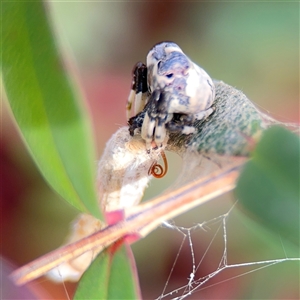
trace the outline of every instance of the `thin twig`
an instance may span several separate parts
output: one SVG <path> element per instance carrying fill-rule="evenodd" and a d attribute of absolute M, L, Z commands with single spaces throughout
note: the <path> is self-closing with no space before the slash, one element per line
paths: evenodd
<path fill-rule="evenodd" d="M 174 217 L 215 197 L 225 193 L 233 189 L 237 178 L 244 163 L 242 163 L 214 173 L 209 176 L 195 181 L 180 188 L 138 206 L 129 209 L 125 211 L 125 220 L 109 226 L 102 230 L 72 244 L 62 247 L 47 254 L 16 270 L 10 275 L 11 279 L 18 285 L 22 285 L 43 275 L 55 267 L 64 262 L 74 258 L 96 247 L 102 246 L 106 247 L 123 237 L 127 235 L 131 235 L 143 237 L 153 230 L 163 222 Z"/>

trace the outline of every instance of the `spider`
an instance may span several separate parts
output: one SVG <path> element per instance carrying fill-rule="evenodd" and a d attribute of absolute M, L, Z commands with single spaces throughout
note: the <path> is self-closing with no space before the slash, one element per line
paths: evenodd
<path fill-rule="evenodd" d="M 172 42 L 162 42 L 154 46 L 147 55 L 147 65 L 140 62 L 136 64 L 133 70 L 133 74 L 132 89 L 129 95 L 126 107 L 130 134 L 134 135 L 136 129 L 140 129 L 141 137 L 145 140 L 148 151 L 154 146 L 154 148 L 160 147 L 167 142 L 168 136 L 168 132 L 179 132 L 183 134 L 192 134 L 195 130 L 193 123 L 194 121 L 204 119 L 214 112 L 212 105 L 215 97 L 215 88 L 212 80 L 204 70 L 190 60 L 176 44 Z"/>

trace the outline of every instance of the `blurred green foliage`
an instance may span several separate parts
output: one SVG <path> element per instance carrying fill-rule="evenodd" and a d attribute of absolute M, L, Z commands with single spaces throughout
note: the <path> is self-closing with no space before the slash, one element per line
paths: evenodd
<path fill-rule="evenodd" d="M 42 3 L 23 3 L 6 3 L 3 8 L 4 21 L 2 25 L 4 34 L 1 54 L 2 62 L 2 76 L 6 95 L 19 129 L 34 160 L 47 181 L 62 197 L 81 211 L 89 211 L 97 217 L 101 216 L 98 205 L 94 186 L 93 155 L 94 155 L 88 117 L 78 99 L 78 95 L 73 91 L 72 85 L 61 60 Z"/>
<path fill-rule="evenodd" d="M 293 243 L 299 249 L 300 230 L 299 225 L 300 219 L 300 197 L 299 193 L 300 179 L 299 172 L 300 160 L 300 140 L 298 136 L 279 126 L 275 126 L 264 132 L 261 140 L 257 145 L 253 153 L 251 161 L 248 162 L 239 178 L 236 190 L 236 195 L 242 205 L 258 220 L 277 235 L 278 234 L 283 238 Z"/>
<path fill-rule="evenodd" d="M 116 245 L 113 246 L 100 253 L 87 270 L 82 277 L 80 281 L 73 300 L 88 299 L 139 299 L 139 288 L 136 282 L 136 278 L 132 274 L 132 268 L 135 268 L 134 260 L 128 258 L 128 250 L 130 253 L 130 257 L 132 254 L 129 245 L 118 245 L 119 249 L 115 249 Z"/>

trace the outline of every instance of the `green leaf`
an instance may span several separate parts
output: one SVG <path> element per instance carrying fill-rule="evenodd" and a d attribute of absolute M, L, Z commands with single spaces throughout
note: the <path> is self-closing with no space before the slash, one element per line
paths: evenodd
<path fill-rule="evenodd" d="M 236 190 L 236 193 L 241 204 L 257 219 L 268 228 L 290 241 L 299 246 L 299 239 L 300 235 L 299 228 L 299 218 L 300 212 L 299 205 L 300 201 L 299 192 L 300 181 L 299 176 L 299 168 L 300 164 L 299 157 L 300 152 L 299 150 L 300 142 L 299 137 L 287 130 L 279 126 L 275 126 L 265 131 L 252 156 L 252 159 L 248 162 L 239 178 Z"/>
<path fill-rule="evenodd" d="M 118 243 L 108 248 L 97 256 L 88 269 L 83 275 L 80 281 L 73 300 L 90 299 L 139 299 L 140 295 L 136 273 L 136 269 L 131 250 L 127 244 L 120 246 Z"/>
<path fill-rule="evenodd" d="M 60 57 L 60 53 L 50 27 L 45 8 L 41 1 L 31 2 L 2 2 L 2 45 L 1 49 L 2 65 L 2 77 L 7 98 L 24 140 L 32 156 L 46 180 L 62 197 L 81 211 L 89 211 L 97 217 L 101 217 L 97 203 L 94 185 L 94 150 L 92 142 L 90 126 L 87 113 L 79 100 L 79 95 L 74 92 L 74 87 L 66 71 L 66 67 Z"/>

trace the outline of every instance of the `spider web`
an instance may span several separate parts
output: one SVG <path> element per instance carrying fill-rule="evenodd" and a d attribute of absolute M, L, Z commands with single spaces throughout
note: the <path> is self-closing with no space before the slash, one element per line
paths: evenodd
<path fill-rule="evenodd" d="M 282 257 L 273 259 L 261 260 L 257 260 L 245 262 L 233 263 L 234 259 L 229 259 L 229 245 L 230 230 L 228 230 L 228 224 L 236 205 L 233 205 L 227 212 L 219 216 L 195 225 L 191 227 L 184 227 L 166 222 L 163 223 L 163 227 L 169 230 L 175 231 L 182 236 L 182 241 L 179 248 L 167 279 L 160 296 L 155 299 L 172 299 L 176 300 L 190 298 L 201 297 L 200 291 L 240 277 L 245 276 L 277 264 L 285 263 L 291 261 L 300 261 L 300 257 L 289 257 L 281 239 L 279 237 L 279 242 L 281 246 L 282 253 Z M 176 267 L 180 255 L 183 251 L 184 245 L 187 245 L 190 255 L 191 266 L 188 273 L 182 275 L 186 280 L 184 284 L 176 288 L 168 286 L 172 285 L 172 276 Z M 213 270 L 205 275 L 198 275 L 200 270 L 206 259 L 209 259 L 209 252 L 212 251 L 213 245 L 220 235 L 222 239 L 223 247 L 221 255 L 217 260 L 217 264 Z M 210 239 L 204 253 L 198 253 L 195 246 L 196 242 L 195 239 L 201 238 L 201 234 L 210 234 Z M 233 275 L 232 274 L 226 279 L 217 280 L 217 276 L 226 271 L 233 269 L 237 272 Z M 193 236 L 196 232 L 196 237 Z M 284 279 L 284 275 L 281 277 Z"/>
<path fill-rule="evenodd" d="M 237 209 L 235 203 L 227 212 L 218 216 L 189 227 L 178 226 L 173 222 L 164 222 L 161 229 L 173 232 L 181 238 L 181 241 L 177 253 L 173 259 L 173 263 L 160 295 L 155 300 L 166 299 L 172 299 L 176 300 L 183 299 L 212 299 L 201 295 L 202 291 L 233 280 L 239 278 L 275 265 L 290 262 L 296 263 L 300 261 L 300 257 L 289 257 L 287 252 L 281 239 L 278 240 L 281 245 L 281 257 L 273 259 L 266 259 L 242 262 L 235 263 L 234 261 L 239 260 L 230 255 L 230 245 L 233 238 L 230 222 L 234 217 L 234 214 Z M 222 242 L 222 247 L 217 262 L 212 271 L 204 275 L 200 272 L 206 260 L 210 260 L 211 255 L 215 255 L 214 245 L 220 238 Z M 180 256 L 185 256 L 185 259 L 189 265 L 189 271 L 184 273 L 182 271 L 180 275 L 185 282 L 174 288 L 173 277 L 174 270 L 176 269 Z M 235 275 L 229 274 L 227 279 L 217 277 L 229 270 L 236 270 Z M 199 251 L 197 245 L 200 239 L 206 243 L 204 252 Z M 69 292 L 63 281 L 62 286 L 67 300 L 71 299 Z M 285 274 L 283 275 L 282 285 L 286 282 Z M 184 247 L 188 248 L 188 255 L 184 251 Z M 202 236 L 207 235 L 208 239 Z M 233 300 L 238 298 L 229 298 Z"/>

